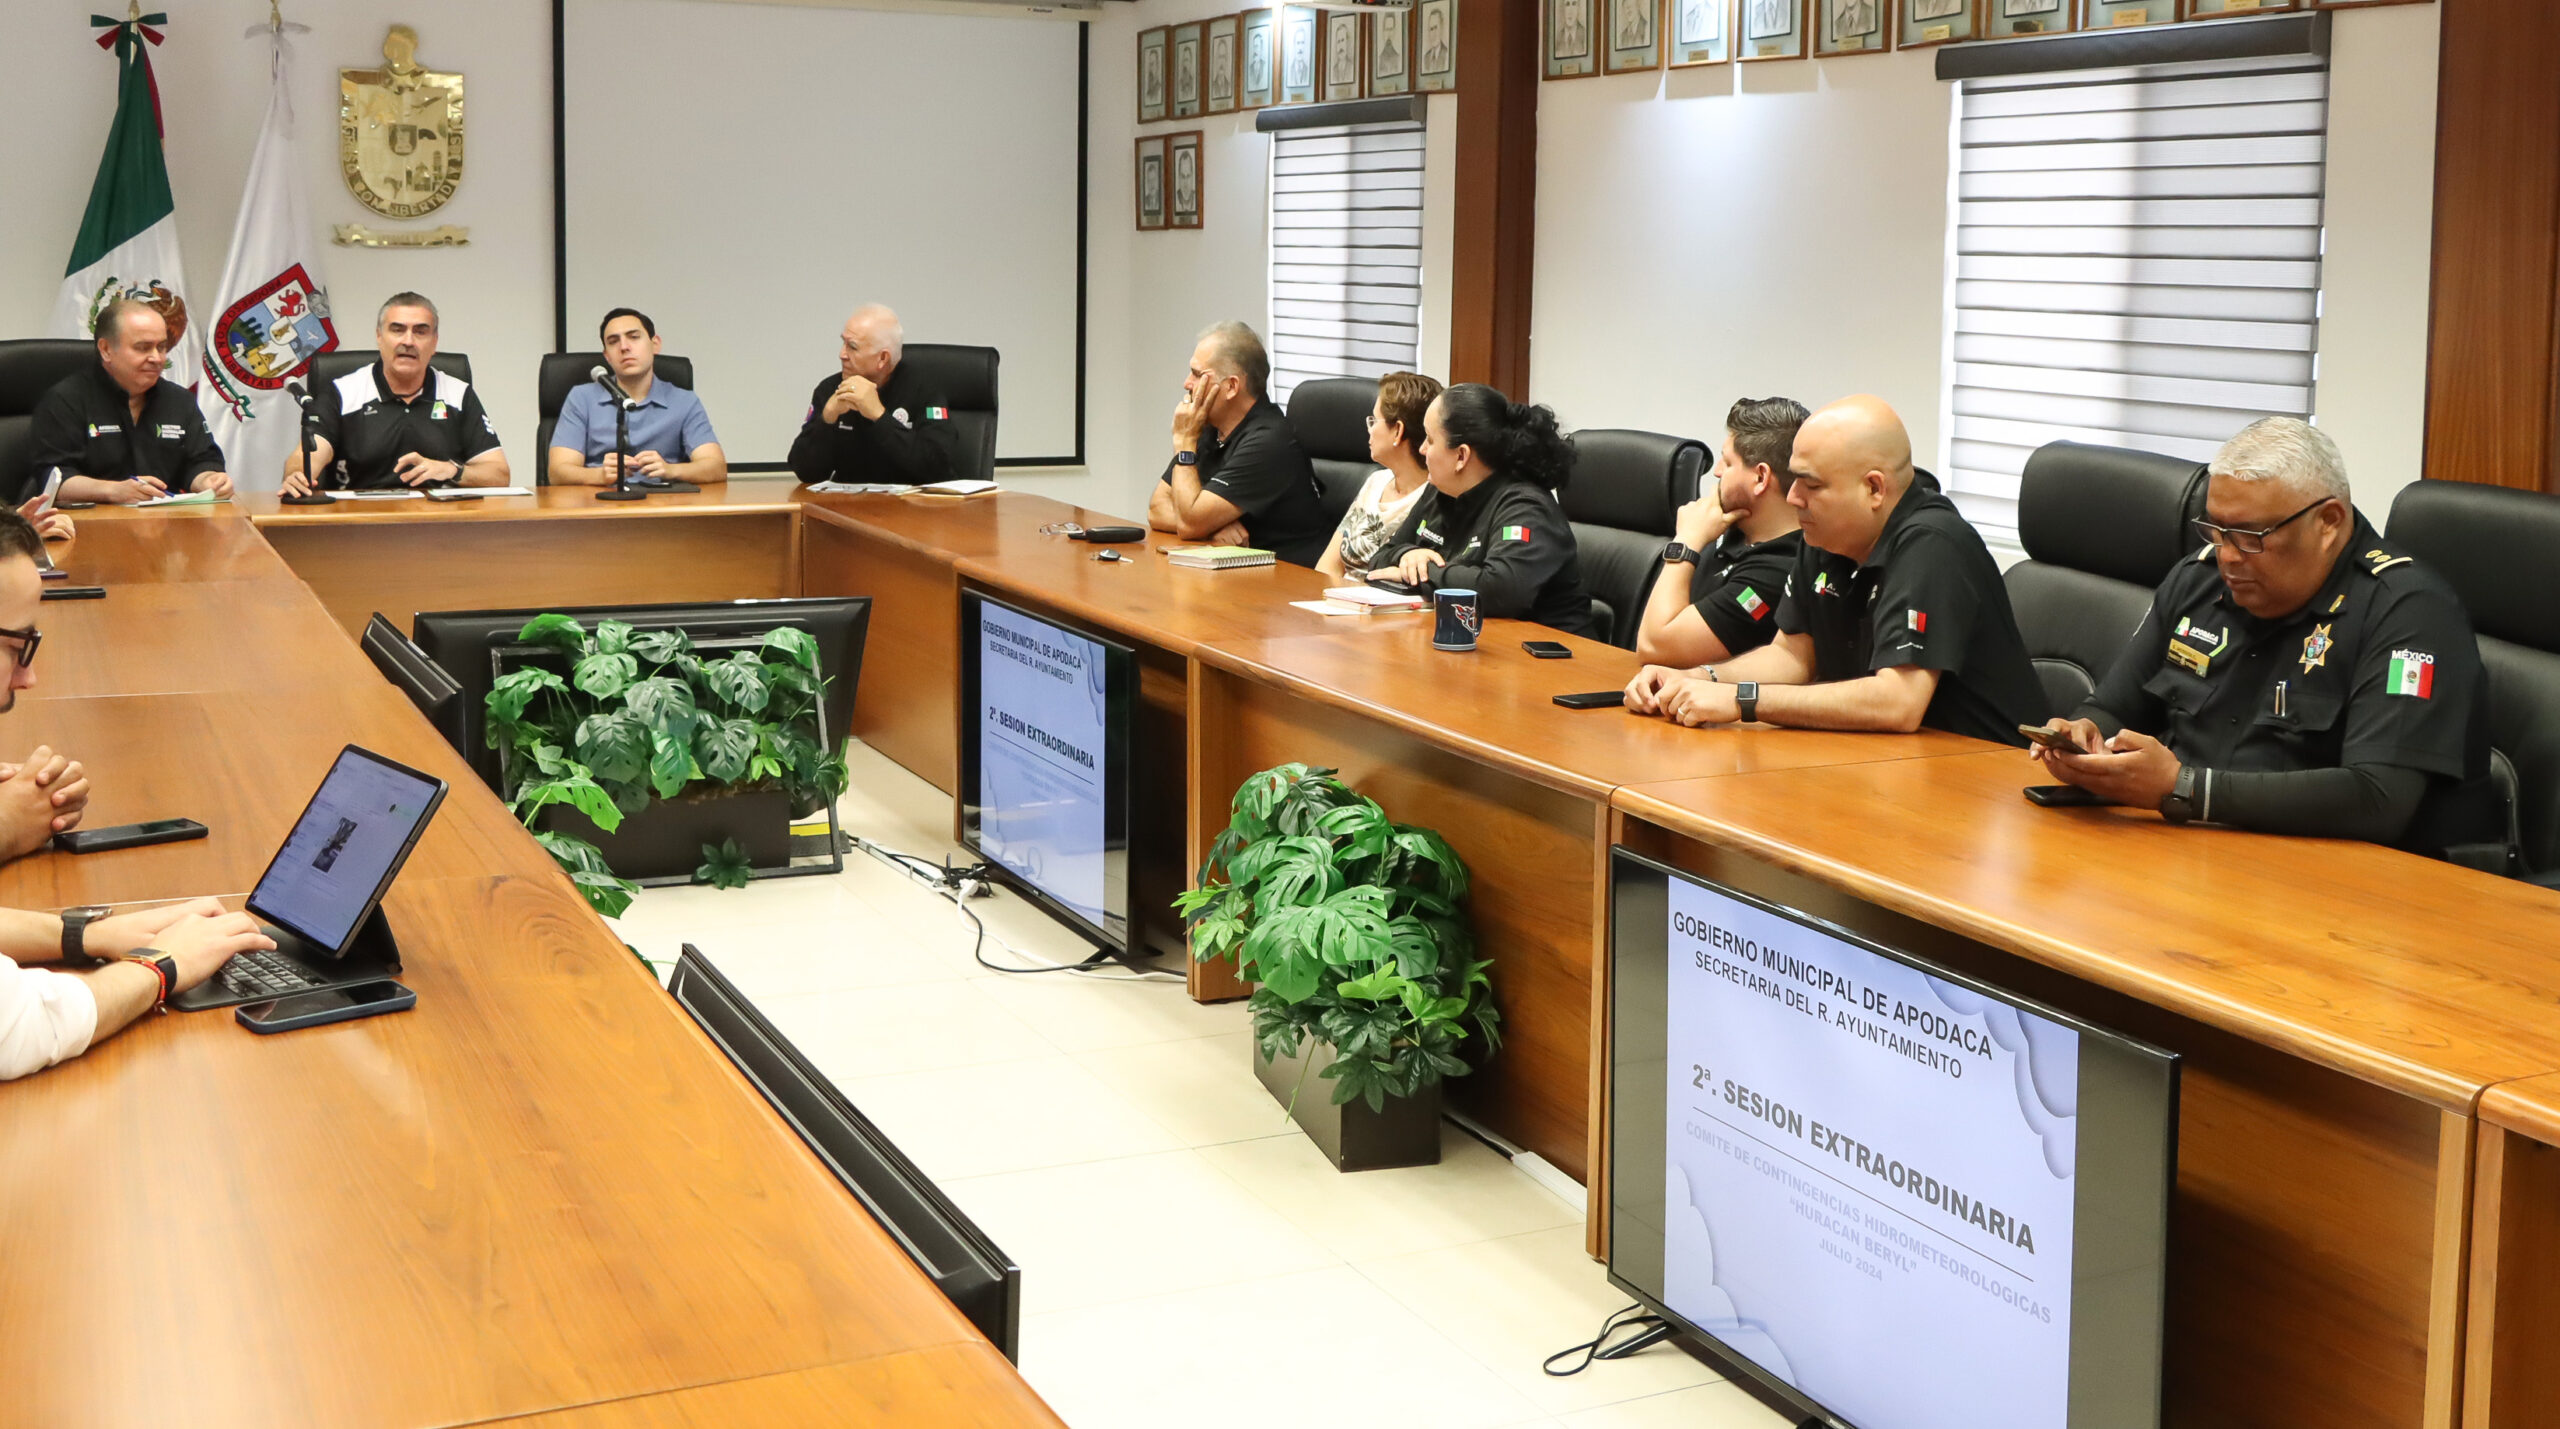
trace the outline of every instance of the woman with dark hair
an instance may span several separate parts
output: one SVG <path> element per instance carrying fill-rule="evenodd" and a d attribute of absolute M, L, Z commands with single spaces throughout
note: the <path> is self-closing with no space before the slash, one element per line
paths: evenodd
<path fill-rule="evenodd" d="M 1576 634 L 1592 634 L 1594 621 L 1571 530 L 1554 496 L 1570 476 L 1571 452 L 1550 408 L 1511 402 L 1489 385 L 1463 384 L 1446 389 L 1426 410 L 1421 454 L 1429 487 L 1394 537 L 1374 557 L 1373 570 L 1421 589 L 1473 589 L 1482 618 L 1522 618 Z"/>
<path fill-rule="evenodd" d="M 1428 486 L 1420 454 L 1425 411 L 1444 388 L 1431 377 L 1400 371 L 1383 376 L 1368 422 L 1369 457 L 1380 465 L 1360 489 L 1315 568 L 1329 578 L 1364 579 L 1377 552 L 1393 537 Z"/>

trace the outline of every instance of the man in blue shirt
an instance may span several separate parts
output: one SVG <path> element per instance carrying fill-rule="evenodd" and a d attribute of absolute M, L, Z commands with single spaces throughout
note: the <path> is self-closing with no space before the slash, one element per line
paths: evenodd
<path fill-rule="evenodd" d="M 617 387 L 634 404 L 627 417 L 632 474 L 635 479 L 683 481 L 698 485 L 726 482 L 726 462 L 705 410 L 693 391 L 655 380 L 654 363 L 661 345 L 651 318 L 630 308 L 615 308 L 599 326 L 603 355 Z M 613 486 L 617 481 L 614 400 L 595 382 L 581 382 L 571 390 L 558 417 L 547 458 L 550 480 L 557 485 Z"/>

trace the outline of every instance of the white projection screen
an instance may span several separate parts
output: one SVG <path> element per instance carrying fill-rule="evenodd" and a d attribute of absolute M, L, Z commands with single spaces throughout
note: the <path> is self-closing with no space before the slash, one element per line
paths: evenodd
<path fill-rule="evenodd" d="M 569 347 L 590 350 L 603 312 L 625 304 L 650 314 L 669 353 L 694 359 L 699 391 L 732 464 L 782 461 L 816 383 L 835 368 L 841 322 L 860 302 L 878 300 L 898 309 L 909 341 L 992 345 L 1001 351 L 998 458 L 1064 460 L 1076 451 L 1078 29 L 1072 22 L 1003 16 L 947 15 L 701 0 L 567 0 L 564 39 L 566 265 Z"/>

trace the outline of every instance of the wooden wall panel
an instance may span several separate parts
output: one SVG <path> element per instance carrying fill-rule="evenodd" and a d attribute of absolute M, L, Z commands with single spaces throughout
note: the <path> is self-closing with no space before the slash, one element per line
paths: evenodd
<path fill-rule="evenodd" d="M 1539 76 L 1540 5 L 1537 0 L 1461 0 L 1449 382 L 1487 382 L 1518 400 L 1528 393 Z"/>
<path fill-rule="evenodd" d="M 948 794 L 957 787 L 958 579 L 952 564 L 849 525 L 813 520 L 803 524 L 801 594 L 811 596 L 867 595 L 874 601 L 866 639 L 864 678 L 857 688 L 853 732 L 872 747 Z"/>
<path fill-rule="evenodd" d="M 2467 1356 L 2462 1421 L 2463 1429 L 2542 1429 L 2552 1423 L 2551 1406 L 2560 1405 L 2560 1349 L 2555 1349 L 2555 1331 L 2560 1329 L 2560 1148 L 2485 1123 L 2479 1133 L 2477 1156 L 2478 1209 L 2472 1228 Z"/>

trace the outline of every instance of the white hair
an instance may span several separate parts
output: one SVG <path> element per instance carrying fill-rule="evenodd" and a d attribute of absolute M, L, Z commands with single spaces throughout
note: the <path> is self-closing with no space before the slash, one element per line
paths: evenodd
<path fill-rule="evenodd" d="M 887 348 L 894 358 L 903 358 L 903 327 L 895 312 L 884 304 L 868 303 L 856 309 L 849 319 L 849 324 L 867 328 L 878 342 Z"/>
<path fill-rule="evenodd" d="M 2352 504 L 2352 490 L 2343 457 L 2334 440 L 2308 423 L 2292 417 L 2267 417 L 2250 425 L 2220 448 L 2209 466 L 2209 475 L 2249 482 L 2274 481 L 2309 495 L 2330 496 Z"/>

